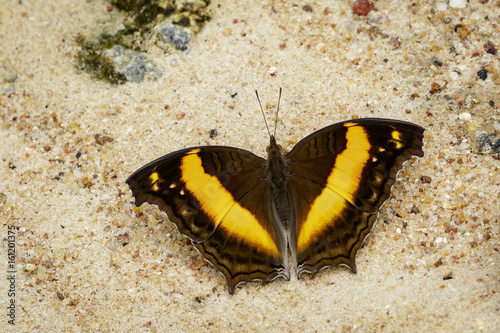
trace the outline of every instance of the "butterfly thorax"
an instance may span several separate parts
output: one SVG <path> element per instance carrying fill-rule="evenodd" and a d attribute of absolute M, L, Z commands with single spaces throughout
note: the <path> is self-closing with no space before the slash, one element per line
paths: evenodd
<path fill-rule="evenodd" d="M 282 149 L 276 142 L 274 136 L 271 136 L 270 145 L 268 148 L 268 156 L 265 167 L 265 171 L 266 179 L 269 183 L 272 195 L 274 212 L 277 216 L 285 228 L 289 227 L 292 209 L 291 204 L 291 199 L 289 195 L 288 183 L 287 179 L 290 175 L 290 172 L 288 168 L 288 161 L 285 155 L 283 154 Z"/>

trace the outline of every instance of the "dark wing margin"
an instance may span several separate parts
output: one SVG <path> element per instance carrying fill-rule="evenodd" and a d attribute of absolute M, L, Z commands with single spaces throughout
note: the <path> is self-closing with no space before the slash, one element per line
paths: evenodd
<path fill-rule="evenodd" d="M 288 155 L 291 173 L 290 183 L 297 221 L 295 229 L 290 233 L 290 246 L 296 258 L 296 270 L 299 277 L 302 272 L 314 273 L 328 266 L 345 265 L 356 273 L 355 255 L 374 225 L 378 211 L 389 196 L 390 190 L 403 163 L 413 155 L 423 156 L 423 138 L 424 128 L 411 123 L 385 119 L 374 119 L 368 118 L 343 122 L 322 129 L 301 140 Z"/>
<path fill-rule="evenodd" d="M 144 166 L 131 175 L 126 181 L 135 197 L 137 207 L 146 202 L 156 205 L 167 214 L 170 220 L 175 223 L 181 233 L 189 237 L 201 255 L 224 275 L 228 282 L 229 293 L 233 293 L 236 286 L 240 283 L 251 280 L 260 280 L 269 281 L 281 276 L 289 280 L 289 272 L 286 256 L 287 252 L 286 235 L 273 221 L 274 217 L 269 215 L 270 192 L 267 183 L 261 180 L 264 160 L 249 152 L 237 148 L 209 146 L 185 149 L 162 157 Z"/>

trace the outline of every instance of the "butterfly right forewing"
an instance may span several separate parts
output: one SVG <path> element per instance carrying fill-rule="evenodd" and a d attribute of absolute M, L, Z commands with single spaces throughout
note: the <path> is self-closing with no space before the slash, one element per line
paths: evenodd
<path fill-rule="evenodd" d="M 384 201 L 388 198 L 390 189 L 401 166 L 412 155 L 422 156 L 422 141 L 424 128 L 410 123 L 381 119 L 359 119 L 329 126 L 301 140 L 287 156 L 291 172 L 290 185 L 297 217 L 296 228 L 292 232 L 290 248 L 295 249 L 298 275 L 302 272 L 316 272 L 324 267 L 342 264 L 349 266 L 352 271 L 356 271 L 355 256 L 364 239 L 369 233 L 376 219 L 377 212 Z"/>

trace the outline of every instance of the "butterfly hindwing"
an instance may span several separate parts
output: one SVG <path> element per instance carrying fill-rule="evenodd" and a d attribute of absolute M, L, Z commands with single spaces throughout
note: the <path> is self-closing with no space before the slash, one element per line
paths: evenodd
<path fill-rule="evenodd" d="M 273 219 L 270 208 L 271 200 L 267 182 L 261 180 L 264 160 L 247 151 L 229 147 L 199 147 L 182 150 L 165 156 L 143 167 L 130 176 L 127 181 L 136 199 L 136 206 L 146 202 L 158 205 L 177 226 L 180 232 L 190 238 L 203 257 L 223 273 L 228 282 L 229 291 L 232 293 L 237 284 L 243 281 L 256 279 L 269 281 L 279 276 L 289 278 L 288 265 L 286 257 L 287 246 L 285 233 Z"/>
<path fill-rule="evenodd" d="M 289 168 L 293 175 L 289 178 L 296 217 L 296 228 L 291 231 L 290 247 L 296 254 L 297 274 L 304 272 L 316 272 L 325 267 L 341 264 L 349 266 L 355 272 L 355 255 L 374 224 L 379 208 L 388 197 L 396 176 L 404 161 L 408 160 L 412 155 L 423 156 L 422 143 L 424 128 L 413 124 L 399 121 L 380 119 L 359 119 L 329 126 L 312 134 L 299 142 L 286 157 L 289 159 Z"/>

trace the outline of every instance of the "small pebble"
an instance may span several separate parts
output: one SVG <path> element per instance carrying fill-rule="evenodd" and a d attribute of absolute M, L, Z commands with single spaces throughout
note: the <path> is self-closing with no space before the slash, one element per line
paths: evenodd
<path fill-rule="evenodd" d="M 477 73 L 477 74 L 479 78 L 479 79 L 483 80 L 483 81 L 487 79 L 487 73 L 486 69 L 482 68 L 484 69 L 479 70 Z"/>
<path fill-rule="evenodd" d="M 368 15 L 370 11 L 377 11 L 377 9 L 374 4 L 374 3 L 369 0 L 356 0 L 352 7 L 353 13 L 360 16 L 364 16 Z"/>
<path fill-rule="evenodd" d="M 467 121 L 471 120 L 471 114 L 467 112 L 464 112 L 460 114 L 459 117 L 460 120 Z"/>
<path fill-rule="evenodd" d="M 470 17 L 473 20 L 478 20 L 482 19 L 482 17 L 480 13 L 476 11 L 477 12 L 473 12 Z"/>
<path fill-rule="evenodd" d="M 445 2 L 438 2 L 436 5 L 436 9 L 439 11 L 446 11 L 447 7 L 447 3 Z"/>
<path fill-rule="evenodd" d="M 453 8 L 464 8 L 466 7 L 467 1 L 465 0 L 450 0 L 449 3 L 450 7 Z"/>
<path fill-rule="evenodd" d="M 305 5 L 302 7 L 303 11 L 308 12 L 313 12 L 313 8 L 309 5 L 307 5 L 309 4 Z"/>
<path fill-rule="evenodd" d="M 23 268 L 24 271 L 28 272 L 32 272 L 36 269 L 36 265 L 28 263 L 29 264 L 26 264 Z"/>

